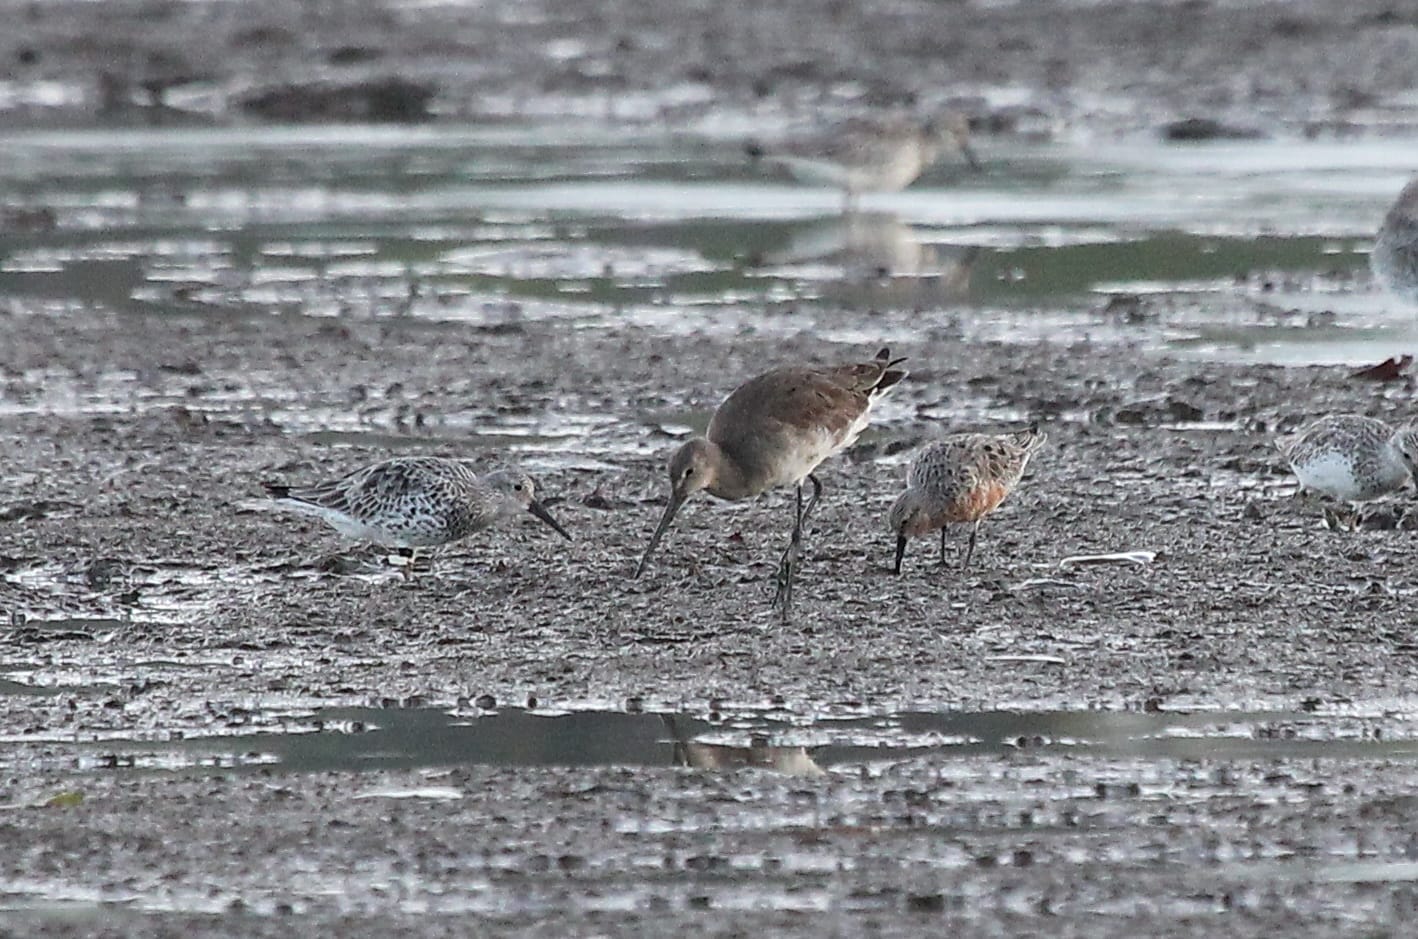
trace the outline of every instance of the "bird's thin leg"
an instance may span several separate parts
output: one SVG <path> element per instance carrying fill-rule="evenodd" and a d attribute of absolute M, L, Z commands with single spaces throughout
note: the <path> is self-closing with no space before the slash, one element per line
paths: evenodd
<path fill-rule="evenodd" d="M 964 557 L 961 566 L 962 573 L 967 569 L 975 548 L 980 524 L 982 520 L 976 520 L 972 525 Z"/>
<path fill-rule="evenodd" d="M 942 526 L 940 530 L 941 534 L 940 545 L 940 563 L 943 567 L 946 563 L 946 526 Z"/>
<path fill-rule="evenodd" d="M 818 503 L 823 489 L 822 485 L 815 476 L 809 475 L 806 480 L 812 484 L 813 491 L 811 496 L 804 505 L 802 483 L 796 487 L 796 499 L 795 522 L 789 544 L 782 557 L 777 579 L 778 585 L 773 604 L 781 609 L 785 622 L 788 617 L 791 604 L 793 581 L 800 558 L 803 533 L 808 520 Z"/>
<path fill-rule="evenodd" d="M 1360 514 L 1359 509 L 1355 506 L 1345 503 L 1338 503 L 1322 502 L 1321 506 L 1324 520 L 1326 527 L 1333 531 L 1353 532 L 1357 530 Z"/>
<path fill-rule="evenodd" d="M 401 567 L 400 571 L 402 576 L 405 581 L 411 581 L 413 577 L 413 568 L 417 558 L 417 551 L 412 548 L 402 547 L 397 550 L 397 555 L 404 559 L 404 563 Z"/>
<path fill-rule="evenodd" d="M 793 576 L 799 559 L 803 522 L 816 500 L 816 492 L 805 511 L 802 486 L 800 482 L 796 490 L 796 502 L 795 521 L 789 544 L 781 558 L 777 579 L 777 588 L 773 602 L 773 606 L 781 610 L 784 620 L 788 619 L 791 604 Z M 820 483 L 816 489 L 820 492 Z"/>
<path fill-rule="evenodd" d="M 813 492 L 805 509 L 801 509 L 801 486 L 799 486 L 799 506 L 801 510 L 798 522 L 799 529 L 805 525 L 811 513 L 815 510 L 823 490 L 822 483 L 810 474 L 807 478 L 813 487 Z"/>

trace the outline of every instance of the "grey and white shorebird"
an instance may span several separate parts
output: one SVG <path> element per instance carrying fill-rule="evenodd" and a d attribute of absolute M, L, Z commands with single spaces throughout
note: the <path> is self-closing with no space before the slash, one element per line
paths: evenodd
<path fill-rule="evenodd" d="M 1379 230 L 1370 255 L 1370 266 L 1377 279 L 1393 293 L 1414 303 L 1418 303 L 1418 177 L 1414 177 L 1401 192 L 1387 214 Z"/>
<path fill-rule="evenodd" d="M 637 577 L 645 570 L 655 549 L 686 499 L 702 489 L 724 500 L 743 500 L 784 484 L 796 486 L 796 508 L 791 538 L 780 564 L 774 603 L 788 619 L 795 571 L 799 561 L 804 527 L 819 500 L 823 486 L 812 473 L 824 460 L 850 446 L 869 424 L 873 405 L 907 375 L 906 370 L 894 368 L 905 359 L 893 359 L 884 347 L 871 361 L 837 366 L 781 366 L 739 385 L 714 412 L 705 436 L 692 439 L 679 447 L 668 462 L 671 490 L 666 508 L 635 573 Z M 803 482 L 812 483 L 812 496 L 804 501 Z"/>
<path fill-rule="evenodd" d="M 321 519 L 347 537 L 396 549 L 411 561 L 418 549 L 439 547 L 464 538 L 525 511 L 531 513 L 569 541 L 571 537 L 535 497 L 532 480 L 520 471 L 503 470 L 480 476 L 464 461 L 435 457 L 395 457 L 363 467 L 337 478 L 301 488 L 267 482 L 266 489 L 282 508 Z"/>
<path fill-rule="evenodd" d="M 946 526 L 952 523 L 968 523 L 972 525 L 960 569 L 966 569 L 972 557 L 982 519 L 997 508 L 1018 485 L 1031 459 L 1048 439 L 1036 426 L 1021 432 L 1002 434 L 967 433 L 951 435 L 925 446 L 912 461 L 908 473 L 908 487 L 893 503 L 887 515 L 889 529 L 896 535 L 895 572 L 899 575 L 908 540 L 938 530 L 941 534 L 941 565 L 946 564 Z"/>
<path fill-rule="evenodd" d="M 1350 531 L 1357 527 L 1360 503 L 1370 501 L 1403 488 L 1418 472 L 1418 428 L 1407 426 L 1395 429 L 1379 420 L 1359 415 L 1338 415 L 1318 419 L 1291 436 L 1276 442 L 1298 480 L 1302 493 L 1341 503 L 1349 509 L 1345 514 L 1324 505 L 1325 520 L 1333 528 L 1342 522 Z"/>
<path fill-rule="evenodd" d="M 962 114 L 952 113 L 934 120 L 922 121 L 900 115 L 850 118 L 820 133 L 771 144 L 749 143 L 745 150 L 751 158 L 784 167 L 794 177 L 804 182 L 829 185 L 842 189 L 847 207 L 853 206 L 860 193 L 899 191 L 914 182 L 922 172 L 950 150 L 957 150 L 974 171 L 982 168 L 970 142 L 969 122 Z"/>

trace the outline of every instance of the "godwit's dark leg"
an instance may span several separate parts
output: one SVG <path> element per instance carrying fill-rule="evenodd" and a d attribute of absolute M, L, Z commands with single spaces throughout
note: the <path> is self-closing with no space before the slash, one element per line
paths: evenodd
<path fill-rule="evenodd" d="M 813 493 L 807 504 L 806 508 L 801 511 L 798 522 L 799 528 L 805 524 L 818 503 L 823 490 L 822 484 L 817 480 L 815 476 L 810 474 L 807 478 L 813 487 Z M 799 500 L 801 500 L 801 485 L 799 486 Z M 801 501 L 799 501 L 799 505 L 801 508 Z"/>
<path fill-rule="evenodd" d="M 943 567 L 946 563 L 946 526 L 943 525 L 940 530 L 941 535 L 940 544 L 940 563 Z"/>
<path fill-rule="evenodd" d="M 801 544 L 804 525 L 816 505 L 822 490 L 820 482 L 810 475 L 808 479 L 813 485 L 814 491 L 805 506 L 803 496 L 803 488 L 800 482 L 796 489 L 796 499 L 795 522 L 789 544 L 782 557 L 777 577 L 777 589 L 772 605 L 781 609 L 784 620 L 788 618 L 791 605 L 793 580 L 800 557 Z"/>
<path fill-rule="evenodd" d="M 791 605 L 793 576 L 798 559 L 801 542 L 803 520 L 805 515 L 802 484 L 796 486 L 795 520 L 789 543 L 782 556 L 777 576 L 777 588 L 773 602 L 773 606 L 781 610 L 784 620 L 788 618 Z"/>

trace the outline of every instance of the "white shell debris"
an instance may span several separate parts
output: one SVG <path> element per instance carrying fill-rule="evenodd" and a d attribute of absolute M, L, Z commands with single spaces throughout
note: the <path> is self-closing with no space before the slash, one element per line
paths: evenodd
<path fill-rule="evenodd" d="M 1092 555 L 1080 555 L 1072 556 L 1062 559 L 1059 563 L 1060 569 L 1078 565 L 1085 565 L 1115 563 L 1123 563 L 1144 566 L 1154 561 L 1157 556 L 1157 552 L 1141 550 Z"/>

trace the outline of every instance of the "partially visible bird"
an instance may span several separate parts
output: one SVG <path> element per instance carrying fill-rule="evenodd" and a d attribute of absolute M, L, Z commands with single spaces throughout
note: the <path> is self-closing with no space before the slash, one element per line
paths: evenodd
<path fill-rule="evenodd" d="M 267 482 L 266 489 L 282 508 L 321 519 L 347 537 L 397 549 L 411 560 L 418 548 L 431 548 L 457 541 L 526 510 L 570 541 L 570 536 L 534 496 L 533 482 L 523 473 L 508 469 L 480 476 L 464 461 L 434 457 L 396 457 L 357 469 L 341 477 L 301 488 Z"/>
<path fill-rule="evenodd" d="M 683 503 L 700 489 L 726 501 L 751 498 L 780 485 L 794 485 L 798 491 L 792 537 L 780 563 L 775 603 L 787 619 L 792 597 L 793 576 L 798 563 L 803 529 L 821 494 L 822 486 L 812 472 L 826 459 L 851 445 L 868 425 L 873 405 L 908 374 L 905 370 L 893 368 L 905 359 L 893 359 L 884 347 L 871 361 L 837 366 L 783 366 L 763 373 L 737 387 L 715 411 L 705 436 L 692 439 L 678 448 L 669 461 L 670 495 L 666 508 L 635 573 L 637 577 L 644 571 L 655 549 Z M 804 505 L 803 481 L 812 483 L 813 494 Z"/>
<path fill-rule="evenodd" d="M 939 529 L 941 533 L 941 565 L 946 562 L 946 526 L 952 523 L 970 523 L 972 527 L 960 569 L 967 568 L 975 547 L 980 524 L 1017 486 L 1032 456 L 1042 447 L 1047 438 L 1035 426 L 1021 432 L 995 435 L 972 433 L 950 435 L 923 448 L 912 461 L 908 474 L 908 488 L 895 500 L 888 513 L 888 527 L 897 536 L 894 571 L 899 575 L 908 540 Z"/>
<path fill-rule="evenodd" d="M 755 735 L 746 746 L 707 743 L 693 739 L 682 730 L 678 721 L 672 715 L 663 715 L 662 719 L 673 739 L 672 758 L 675 764 L 697 769 L 724 772 L 745 769 L 764 769 L 788 775 L 817 777 L 827 775 L 804 746 L 771 746 L 765 738 Z"/>
<path fill-rule="evenodd" d="M 1387 214 L 1379 230 L 1370 255 L 1370 265 L 1374 274 L 1391 292 L 1418 304 L 1418 177 L 1414 177 L 1401 192 Z"/>
<path fill-rule="evenodd" d="M 1337 415 L 1317 419 L 1289 437 L 1278 440 L 1277 444 L 1298 479 L 1302 492 L 1347 504 L 1347 518 L 1328 506 L 1324 507 L 1325 520 L 1334 528 L 1343 522 L 1350 531 L 1357 527 L 1359 512 L 1358 503 L 1369 501 L 1400 489 L 1418 474 L 1418 428 L 1407 426 L 1395 430 L 1380 420 L 1358 415 Z"/>
<path fill-rule="evenodd" d="M 928 167 L 949 150 L 958 150 L 971 168 L 978 171 L 982 168 L 971 145 L 969 124 L 964 115 L 952 113 L 938 119 L 923 122 L 900 115 L 851 118 L 822 132 L 769 145 L 750 141 L 745 150 L 751 158 L 782 166 L 798 180 L 842 188 L 847 207 L 853 206 L 859 193 L 900 190 L 911 184 Z"/>

